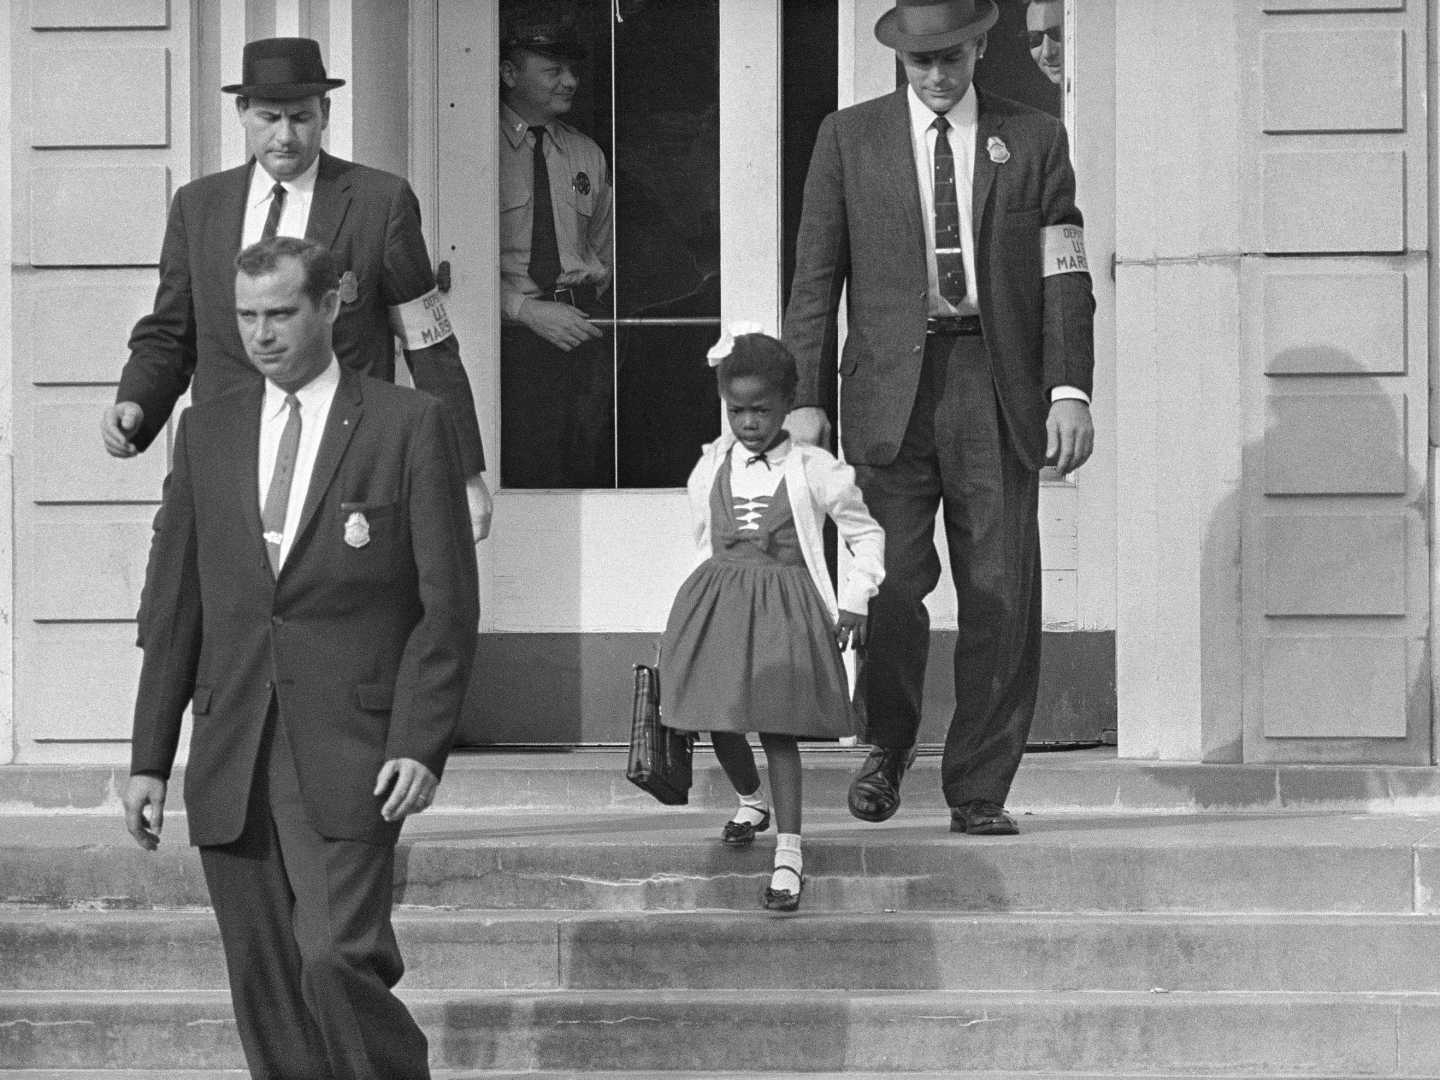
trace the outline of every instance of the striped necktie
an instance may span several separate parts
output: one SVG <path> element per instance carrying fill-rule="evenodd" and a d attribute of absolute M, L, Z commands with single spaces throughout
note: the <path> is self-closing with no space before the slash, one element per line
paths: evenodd
<path fill-rule="evenodd" d="M 953 151 L 946 135 L 951 126 L 944 116 L 937 116 L 932 125 L 936 132 L 933 174 L 934 204 L 934 237 L 938 286 L 941 296 L 952 305 L 958 305 L 967 294 Z"/>

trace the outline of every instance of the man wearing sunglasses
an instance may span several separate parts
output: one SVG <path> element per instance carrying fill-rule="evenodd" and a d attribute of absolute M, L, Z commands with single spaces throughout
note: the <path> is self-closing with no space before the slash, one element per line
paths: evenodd
<path fill-rule="evenodd" d="M 1061 85 L 1064 77 L 1064 0 L 1029 0 L 1026 11 L 1027 40 L 1031 56 L 1039 69 L 1052 84 Z"/>

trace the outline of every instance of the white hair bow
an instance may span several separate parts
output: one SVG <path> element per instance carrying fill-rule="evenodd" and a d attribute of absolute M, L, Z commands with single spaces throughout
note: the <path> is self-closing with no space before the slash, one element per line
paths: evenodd
<path fill-rule="evenodd" d="M 766 332 L 760 323 L 752 321 L 737 321 L 732 323 L 722 333 L 722 337 L 706 352 L 707 360 L 710 367 L 716 367 L 722 360 L 730 355 L 733 349 L 735 338 L 747 334 L 762 334 Z"/>

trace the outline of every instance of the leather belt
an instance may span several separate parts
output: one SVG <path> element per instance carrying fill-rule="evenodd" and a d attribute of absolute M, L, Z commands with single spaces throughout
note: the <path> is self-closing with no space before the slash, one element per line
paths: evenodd
<path fill-rule="evenodd" d="M 958 315 L 929 317 L 926 321 L 926 335 L 973 336 L 982 336 L 980 316 L 976 315 Z"/>
<path fill-rule="evenodd" d="M 597 294 L 594 286 L 587 283 L 582 283 L 541 293 L 541 299 L 564 303 L 583 310 L 593 307 L 597 301 Z"/>

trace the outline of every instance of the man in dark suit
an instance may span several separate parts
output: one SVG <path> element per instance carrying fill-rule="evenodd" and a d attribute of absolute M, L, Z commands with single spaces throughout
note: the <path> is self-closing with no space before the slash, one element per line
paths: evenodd
<path fill-rule="evenodd" d="M 183 185 L 172 202 L 160 262 L 160 280 L 153 311 L 136 323 L 114 403 L 102 417 L 102 439 L 111 455 L 127 458 L 145 450 L 165 426 L 178 398 L 189 388 L 197 405 L 256 379 L 237 332 L 233 312 L 233 258 L 242 247 L 272 235 L 303 236 L 326 246 L 339 266 L 341 310 L 334 327 L 335 352 L 344 367 L 380 378 L 394 379 L 394 340 L 402 345 L 416 386 L 439 398 L 457 431 L 476 541 L 488 533 L 492 501 L 484 478 L 485 458 L 468 377 L 436 283 L 421 229 L 418 200 L 403 178 L 332 157 L 320 149 L 329 114 L 328 90 L 345 84 L 326 75 L 317 43 L 307 38 L 273 38 L 250 42 L 244 47 L 242 83 L 221 88 L 234 95 L 251 160 L 247 164 Z"/>
<path fill-rule="evenodd" d="M 973 73 L 999 12 L 992 0 L 901 0 L 875 26 L 878 40 L 897 51 L 909 86 L 831 115 L 821 125 L 807 179 L 793 285 L 782 336 L 799 361 L 801 384 L 789 430 L 799 439 L 821 439 L 836 366 L 837 303 L 845 290 L 849 328 L 840 361 L 840 437 L 871 511 L 886 531 L 886 580 L 872 604 L 865 707 L 872 750 L 850 788 L 850 809 L 863 820 L 884 821 L 899 805 L 901 780 L 914 755 L 929 640 L 924 599 L 939 581 L 940 565 L 933 538 L 936 510 L 942 510 L 958 602 L 959 630 L 954 662 L 956 704 L 943 753 L 942 782 L 956 832 L 1013 833 L 1016 825 L 1003 806 L 1025 745 L 1036 698 L 1041 630 L 1037 506 L 1039 469 L 1048 461 L 1063 473 L 1082 465 L 1091 452 L 1092 295 L 1064 128 L 1049 116 L 974 88 Z"/>
<path fill-rule="evenodd" d="M 476 566 L 454 429 L 431 396 L 353 372 L 335 359 L 331 329 L 341 305 L 339 274 L 323 246 L 281 236 L 249 247 L 238 256 L 234 306 L 247 353 L 262 376 L 183 412 L 147 575 L 147 597 L 164 615 L 148 628 L 135 712 L 131 772 L 124 798 L 127 829 L 148 850 L 160 842 L 167 785 L 187 704 L 195 717 L 184 789 L 191 842 L 198 847 L 223 940 L 239 1033 L 253 1077 L 292 1078 L 428 1078 L 426 1038 L 392 990 L 403 970 L 390 919 L 395 844 L 404 818 L 429 806 L 447 757 L 474 655 L 478 615 Z"/>

